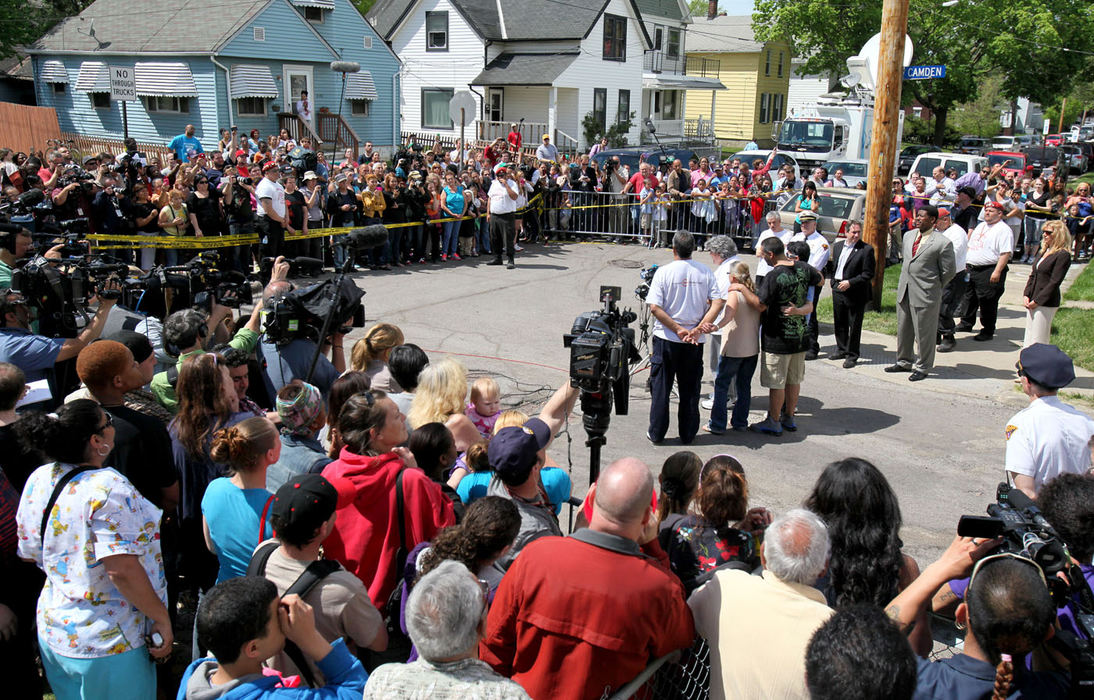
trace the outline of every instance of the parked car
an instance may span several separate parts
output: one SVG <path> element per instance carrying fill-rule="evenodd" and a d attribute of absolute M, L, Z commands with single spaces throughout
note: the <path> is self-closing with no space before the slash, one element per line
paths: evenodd
<path fill-rule="evenodd" d="M 799 165 L 796 159 L 791 155 L 781 152 L 777 152 L 773 161 L 771 170 L 773 174 L 785 164 L 789 163 L 793 165 L 796 177 L 802 177 Z M 738 152 L 733 154 L 730 159 L 738 158 L 751 164 L 758 159 L 766 161 L 770 153 L 770 150 L 748 150 Z M 772 177 L 773 182 L 776 178 Z"/>
<path fill-rule="evenodd" d="M 827 162 L 824 166 L 827 170 L 831 179 L 834 175 L 837 169 L 842 169 L 845 180 L 850 187 L 855 187 L 861 182 L 866 182 L 870 161 L 865 159 L 848 159 L 844 160 L 835 160 Z"/>
<path fill-rule="evenodd" d="M 986 139 L 980 137 L 964 136 L 956 146 L 955 151 L 959 153 L 974 155 L 983 155 L 984 152 L 989 149 L 989 145 Z"/>
<path fill-rule="evenodd" d="M 1086 170 L 1090 170 L 1094 165 L 1094 142 L 1088 141 L 1081 141 L 1074 144 L 1073 145 L 1081 150 L 1086 157 Z"/>
<path fill-rule="evenodd" d="M 1028 171 L 1032 177 L 1036 177 L 1041 176 L 1050 177 L 1056 166 L 1059 156 L 1059 152 L 1057 148 L 1049 146 L 1037 146 L 1026 149 L 1027 165 Z"/>
<path fill-rule="evenodd" d="M 1056 147 L 1062 144 L 1065 140 L 1063 134 L 1051 134 L 1044 137 L 1044 145 L 1047 146 Z"/>
<path fill-rule="evenodd" d="M 973 169 L 979 169 L 987 166 L 988 161 L 986 157 L 976 155 L 937 151 L 922 154 L 917 157 L 910 172 L 918 173 L 926 177 L 931 176 L 935 167 L 942 165 L 949 172 L 950 168 L 956 171 L 959 177 Z"/>
<path fill-rule="evenodd" d="M 910 145 L 905 147 L 900 151 L 897 168 L 899 174 L 906 176 L 910 173 L 911 168 L 915 160 L 918 155 L 936 150 L 936 146 L 926 145 Z"/>
<path fill-rule="evenodd" d="M 1011 173 L 1018 177 L 1026 174 L 1026 158 L 1024 153 L 1013 151 L 997 151 L 993 150 L 985 154 L 988 160 L 989 166 L 992 167 L 999 163 L 1003 163 L 1003 171 L 1006 173 Z"/>
<path fill-rule="evenodd" d="M 815 210 L 818 216 L 818 230 L 831 242 L 845 235 L 847 227 L 851 221 L 862 221 L 864 217 L 866 191 L 852 188 L 819 188 L 818 193 L 818 206 Z M 797 198 L 793 197 L 778 210 L 783 226 L 789 230 L 793 230 L 796 217 L 795 206 Z"/>
<path fill-rule="evenodd" d="M 1059 146 L 1059 150 L 1064 153 L 1068 163 L 1069 169 L 1072 174 L 1080 174 L 1085 173 L 1088 169 L 1088 160 L 1080 147 L 1070 143 L 1066 143 Z"/>
<path fill-rule="evenodd" d="M 690 159 L 697 157 L 693 150 L 687 149 L 660 148 L 654 147 L 632 147 L 601 150 L 592 159 L 601 168 L 607 159 L 615 156 L 619 157 L 621 165 L 626 165 L 632 174 L 637 173 L 640 162 L 648 162 L 659 168 L 665 164 L 669 164 L 676 159 L 680 159 L 686 168 Z"/>

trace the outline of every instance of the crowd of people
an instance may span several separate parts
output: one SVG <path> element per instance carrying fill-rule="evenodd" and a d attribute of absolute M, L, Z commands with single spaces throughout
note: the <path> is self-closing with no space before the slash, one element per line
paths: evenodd
<path fill-rule="evenodd" d="M 228 131 L 209 157 L 189 127 L 164 170 L 135 149 L 87 160 L 83 179 L 57 147 L 45 165 L 0 152 L 8 199 L 16 203 L 37 186 L 49 191 L 55 223 L 86 218 L 87 231 L 114 237 L 140 232 L 200 238 L 257 233 L 257 246 L 224 246 L 224 259 L 241 270 L 274 256 L 261 296 L 242 314 L 214 300 L 132 324 L 117 306 L 116 283 L 99 289 L 85 326 L 70 338 L 39 334 L 40 301 L 8 287 L 42 214 L 3 229 L 0 244 L 0 421 L 0 665 L 12 698 L 103 698 L 366 697 L 605 698 L 617 693 L 657 658 L 682 650 L 663 676 L 701 666 L 697 690 L 680 683 L 663 697 L 911 698 L 1066 697 L 1069 661 L 1046 643 L 1058 622 L 1087 640 L 1081 584 L 1094 579 L 1094 475 L 1090 474 L 1094 421 L 1057 397 L 1075 377 L 1070 358 L 1043 340 L 1072 253 L 1068 219 L 1041 223 L 1026 290 L 1031 328 L 1017 371 L 1030 405 L 1007 423 L 1006 468 L 1016 488 L 1033 497 L 1075 561 L 1070 591 L 1052 598 L 1039 564 L 989 538 L 957 537 L 940 559 L 922 569 L 903 549 L 899 498 L 876 465 L 852 457 L 828 465 L 797 507 L 778 513 L 752 501 L 744 462 L 725 453 L 704 461 L 690 450 L 675 453 L 657 469 L 636 452 L 605 467 L 587 493 L 575 493 L 570 473 L 547 456 L 581 394 L 567 379 L 533 415 L 510 408 L 495 377 L 474 375 L 452 357 L 432 357 L 392 323 L 375 323 L 346 351 L 346 327 L 286 338 L 270 335 L 267 314 L 296 289 L 287 257 L 329 257 L 339 267 L 355 262 L 343 232 L 293 240 L 311 230 L 387 224 L 387 242 L 366 254 L 374 268 L 485 254 L 513 266 L 517 240 L 563 231 L 558 214 L 608 193 L 632 204 L 610 210 L 605 236 L 641 236 L 673 248 L 674 262 L 657 268 L 646 299 L 654 318 L 649 441 L 665 441 L 674 384 L 681 444 L 705 431 L 793 432 L 806 359 L 819 353 L 815 304 L 829 279 L 843 366 L 854 367 L 875 256 L 853 221 L 833 248 L 818 228 L 817 187 L 847 184 L 820 169 L 799 184 L 791 167 L 771 177 L 771 163 L 667 163 L 666 172 L 566 164 L 546 139 L 527 173 L 515 161 L 522 144 L 500 140 L 479 151 L 423 152 L 411 143 L 387 163 L 371 149 L 334 166 L 284 133 L 266 141 Z M 919 203 L 901 243 L 899 370 L 926 376 L 936 347 L 978 319 L 990 339 L 1000 287 L 1015 247 L 1003 176 L 990 171 L 955 187 L 953 201 Z M 960 654 L 931 662 L 930 613 L 949 614 L 968 631 Z M 143 268 L 184 261 L 186 250 L 135 250 L 129 262 Z M 705 341 L 715 379 L 708 422 L 699 418 Z M 765 420 L 748 426 L 753 373 L 769 393 Z M 797 197 L 795 233 L 766 205 L 779 196 Z M 758 249 L 756 272 L 737 256 L 736 237 Z M 569 535 L 559 515 L 568 504 L 578 515 Z M 134 210 L 147 229 L 122 226 Z M 702 245 L 716 270 L 692 258 Z M 971 291 L 951 286 L 964 269 Z M 964 298 L 962 313 L 941 308 Z"/>

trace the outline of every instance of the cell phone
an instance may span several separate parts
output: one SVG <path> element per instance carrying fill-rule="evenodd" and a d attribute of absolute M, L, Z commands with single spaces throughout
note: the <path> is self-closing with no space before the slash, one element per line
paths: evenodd
<path fill-rule="evenodd" d="M 963 515 L 959 521 L 957 532 L 959 536 L 987 539 L 994 539 L 1002 534 L 1004 529 L 1004 523 L 999 519 L 987 516 Z"/>
<path fill-rule="evenodd" d="M 164 642 L 161 634 L 157 632 L 153 632 L 152 634 L 146 636 L 146 642 L 149 646 L 157 648 L 162 646 Z"/>

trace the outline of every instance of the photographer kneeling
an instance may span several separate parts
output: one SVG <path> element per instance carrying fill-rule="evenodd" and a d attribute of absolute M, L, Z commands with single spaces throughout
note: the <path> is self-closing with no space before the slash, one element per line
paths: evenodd
<path fill-rule="evenodd" d="M 109 312 L 116 302 L 113 298 L 99 298 L 97 310 L 91 320 L 76 338 L 52 338 L 34 333 L 31 329 L 31 312 L 26 298 L 18 291 L 8 289 L 0 292 L 0 362 L 10 362 L 24 371 L 28 384 L 45 378 L 49 380 L 52 397 L 48 400 L 25 408 L 49 409 L 59 404 L 61 400 L 75 385 L 67 386 L 55 376 L 54 368 L 57 364 L 76 357 L 81 350 L 101 335 Z M 116 283 L 107 283 L 107 289 L 117 289 Z"/>

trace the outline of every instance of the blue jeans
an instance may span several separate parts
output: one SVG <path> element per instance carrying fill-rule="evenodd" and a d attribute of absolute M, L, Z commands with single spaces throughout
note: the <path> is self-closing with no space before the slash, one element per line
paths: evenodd
<path fill-rule="evenodd" d="M 332 250 L 333 265 L 337 269 L 341 269 L 346 260 L 347 254 L 347 246 L 348 234 L 340 234 L 332 236 L 333 243 Z"/>
<path fill-rule="evenodd" d="M 731 424 L 735 427 L 747 428 L 751 397 L 751 381 L 758 363 L 758 354 L 748 357 L 734 357 L 720 356 L 714 386 L 713 406 L 711 410 L 709 423 L 712 430 L 720 431 L 726 429 L 728 391 L 731 381 L 736 385 L 737 397 L 733 408 Z"/>
<path fill-rule="evenodd" d="M 475 222 L 477 227 L 476 234 L 476 242 L 478 254 L 489 254 L 492 252 L 490 246 L 490 238 L 489 231 L 484 218 Z"/>
<path fill-rule="evenodd" d="M 442 254 L 451 256 L 458 252 L 458 235 L 462 222 L 458 220 L 456 221 L 447 221 L 443 223 L 443 234 L 441 250 Z"/>

